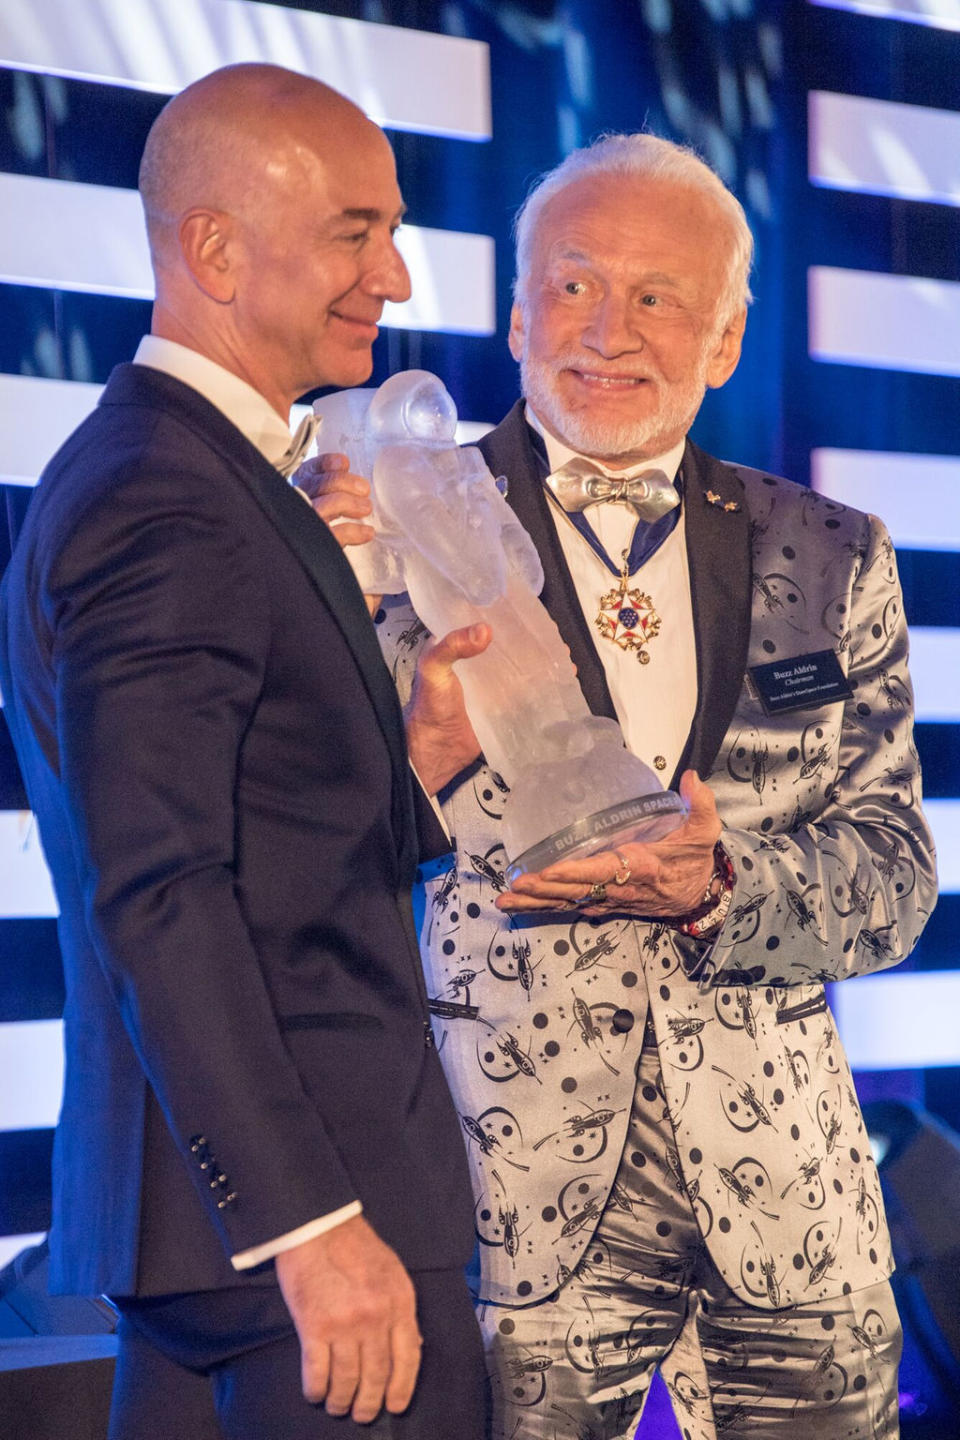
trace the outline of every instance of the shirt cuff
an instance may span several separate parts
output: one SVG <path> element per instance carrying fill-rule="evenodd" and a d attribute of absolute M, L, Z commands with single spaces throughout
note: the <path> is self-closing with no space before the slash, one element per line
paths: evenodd
<path fill-rule="evenodd" d="M 428 793 L 415 767 L 411 761 L 410 769 L 415 782 L 419 787 L 435 814 L 445 837 L 449 842 L 452 838 L 437 797 Z"/>
<path fill-rule="evenodd" d="M 360 1201 L 355 1201 L 270 1241 L 231 1256 L 231 1264 L 235 1270 L 242 1271 L 252 1268 L 327 1232 L 342 1223 L 363 1213 Z"/>

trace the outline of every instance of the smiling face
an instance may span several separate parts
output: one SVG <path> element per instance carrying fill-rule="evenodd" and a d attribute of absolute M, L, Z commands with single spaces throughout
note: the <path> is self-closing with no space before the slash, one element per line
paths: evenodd
<path fill-rule="evenodd" d="M 708 194 L 692 185 L 635 175 L 593 174 L 576 179 L 546 201 L 536 222 L 529 269 L 521 284 L 511 319 L 510 348 L 521 365 L 522 391 L 543 425 L 573 450 L 621 467 L 662 454 L 685 435 L 700 406 L 706 388 L 722 385 L 737 366 L 746 308 L 718 327 L 732 245 L 728 221 Z"/>
<path fill-rule="evenodd" d="M 285 418 L 299 396 L 321 385 L 353 386 L 365 382 L 372 369 L 371 348 L 385 301 L 406 301 L 411 283 L 394 241 L 403 210 L 392 151 L 384 134 L 352 102 L 322 83 L 272 65 L 243 64 L 224 68 L 200 79 L 169 101 L 149 133 L 141 167 L 140 181 L 157 284 L 152 331 L 205 355 L 251 384 Z"/>
<path fill-rule="evenodd" d="M 405 301 L 410 295 L 409 277 L 394 240 L 404 208 L 396 178 L 393 154 L 382 132 L 358 113 L 343 120 L 338 143 L 311 146 L 307 137 L 280 149 L 252 213 L 242 216 L 243 272 L 238 277 L 236 318 L 255 358 L 262 393 L 280 392 L 287 404 L 318 385 L 352 386 L 364 383 L 373 368 L 371 350 L 385 301 Z"/>

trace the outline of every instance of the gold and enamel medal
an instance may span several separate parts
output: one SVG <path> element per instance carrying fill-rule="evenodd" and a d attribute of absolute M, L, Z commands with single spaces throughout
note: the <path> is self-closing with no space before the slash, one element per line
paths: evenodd
<path fill-rule="evenodd" d="M 629 588 L 629 562 L 625 554 L 618 585 L 600 597 L 600 609 L 595 621 L 602 637 L 628 652 L 635 652 L 640 663 L 647 664 L 650 658 L 647 646 L 660 630 L 661 620 L 654 607 L 650 596 L 636 588 Z"/>

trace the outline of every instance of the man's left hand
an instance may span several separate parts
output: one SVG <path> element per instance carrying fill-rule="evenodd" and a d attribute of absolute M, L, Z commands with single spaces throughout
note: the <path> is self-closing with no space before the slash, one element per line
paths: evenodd
<path fill-rule="evenodd" d="M 466 712 L 462 688 L 453 668 L 454 662 L 481 654 L 490 643 L 492 633 L 488 624 L 479 623 L 451 632 L 442 639 L 426 646 L 420 657 L 410 701 L 405 714 L 407 741 L 411 763 L 426 793 L 433 796 L 480 755 L 480 746 Z"/>
<path fill-rule="evenodd" d="M 690 811 L 685 821 L 662 840 L 652 844 L 626 843 L 614 851 L 602 851 L 588 858 L 555 864 L 538 873 L 521 874 L 496 902 L 498 909 L 515 913 L 574 909 L 589 916 L 618 914 L 657 918 L 675 918 L 689 913 L 700 904 L 714 868 L 714 847 L 721 834 L 721 824 L 713 793 L 692 770 L 684 772 L 679 790 Z M 590 896 L 592 886 L 605 886 L 606 896 L 598 901 Z M 630 875 L 619 885 L 614 878 L 627 870 Z"/>

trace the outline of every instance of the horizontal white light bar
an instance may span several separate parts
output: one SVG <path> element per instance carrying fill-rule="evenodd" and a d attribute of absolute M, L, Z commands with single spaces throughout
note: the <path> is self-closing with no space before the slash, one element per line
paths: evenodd
<path fill-rule="evenodd" d="M 897 549 L 960 551 L 960 456 L 949 456 L 820 448 L 811 453 L 811 481 L 813 490 L 849 506 L 882 516 Z"/>
<path fill-rule="evenodd" d="M 893 971 L 843 982 L 832 988 L 831 1002 L 851 1066 L 863 1070 L 960 1066 L 960 1032 L 955 1019 L 960 1010 L 960 970 L 901 974 Z M 63 1080 L 62 1021 L 49 1021 L 0 1024 L 0 1130 L 47 1128 L 56 1124 L 61 1101 Z"/>
<path fill-rule="evenodd" d="M 44 1239 L 44 1232 L 39 1233 L 8 1236 L 0 1238 L 0 1270 L 23 1250 L 36 1244 Z"/>
<path fill-rule="evenodd" d="M 398 232 L 397 244 L 410 273 L 413 294 L 411 300 L 401 305 L 386 303 L 382 323 L 393 328 L 445 333 L 493 335 L 496 328 L 495 241 L 489 236 L 406 225 Z"/>
<path fill-rule="evenodd" d="M 809 352 L 816 360 L 931 374 L 960 375 L 960 282 L 827 267 L 812 267 L 808 272 Z"/>
<path fill-rule="evenodd" d="M 61 1020 L 8 1022 L 0 1024 L 0 1131 L 48 1128 L 56 1124 L 61 1102 L 64 1076 L 63 1029 Z"/>
<path fill-rule="evenodd" d="M 96 293 L 147 300 L 154 298 L 154 287 L 142 210 L 137 191 L 5 173 L 0 175 L 0 212 L 17 220 L 0 229 L 0 280 L 7 283 Z"/>
<path fill-rule="evenodd" d="M 932 831 L 936 845 L 939 880 L 941 894 L 960 894 L 960 799 L 926 799 L 923 808 Z"/>
<path fill-rule="evenodd" d="M 955 1021 L 960 1009 L 960 971 L 912 972 L 900 974 L 896 970 L 845 981 L 832 987 L 831 1003 L 848 1058 L 854 1070 L 902 1069 L 960 1065 L 960 1028 Z"/>
<path fill-rule="evenodd" d="M 58 448 L 95 406 L 102 389 L 99 385 L 0 374 L 0 484 L 34 485 L 44 466 Z M 493 427 L 489 422 L 461 421 L 456 429 L 459 443 L 474 443 Z M 308 412 L 308 407 L 297 405 L 291 411 L 291 425 L 295 426 Z"/>
<path fill-rule="evenodd" d="M 810 0 L 815 4 L 825 7 L 849 11 L 879 18 L 906 21 L 949 30 L 960 30 L 960 0 Z"/>
<path fill-rule="evenodd" d="M 910 671 L 915 694 L 916 720 L 929 723 L 945 723 L 960 722 L 960 628 L 912 626 L 910 630 Z"/>
<path fill-rule="evenodd" d="M 35 820 L 29 812 L 0 811 L 0 918 L 55 917 L 58 911 L 52 884 L 39 841 Z M 960 799 L 927 799 L 924 808 L 936 842 L 941 893 L 960 893 Z"/>
<path fill-rule="evenodd" d="M 457 424 L 456 438 L 460 445 L 473 445 L 494 428 L 494 424 L 489 422 L 462 421 Z"/>
<path fill-rule="evenodd" d="M 102 387 L 94 384 L 0 374 L 0 484 L 33 485 L 48 460 L 97 403 Z"/>
<path fill-rule="evenodd" d="M 960 112 L 813 90 L 808 97 L 808 171 L 811 182 L 824 187 L 960 206 Z"/>
<path fill-rule="evenodd" d="M 29 811 L 0 811 L 0 918 L 55 917 L 59 913 L 50 876 L 45 861 L 34 816 Z"/>
<path fill-rule="evenodd" d="M 0 226 L 0 282 L 95 293 L 127 298 L 152 299 L 154 288 L 142 211 L 137 191 L 11 174 L 0 174 L 0 214 L 16 217 L 16 222 Z M 491 335 L 496 329 L 495 245 L 489 236 L 410 226 L 401 230 L 397 240 L 411 274 L 413 298 L 403 305 L 386 305 L 382 323 L 399 329 Z"/>
<path fill-rule="evenodd" d="M 170 94 L 222 65 L 248 61 L 272 62 L 316 77 L 347 95 L 379 123 L 395 129 L 473 140 L 486 140 L 491 134 L 488 46 L 480 41 L 320 14 L 249 0 L 88 0 L 4 0 L 0 12 L 0 65 Z"/>

